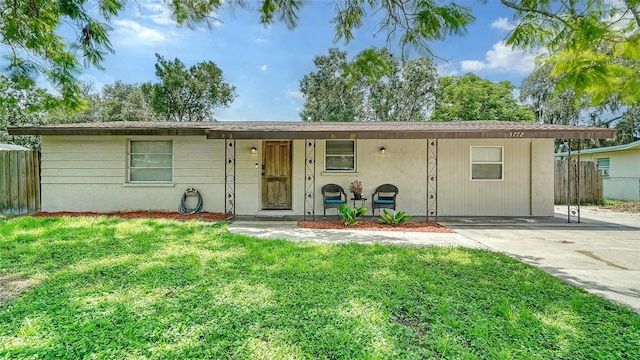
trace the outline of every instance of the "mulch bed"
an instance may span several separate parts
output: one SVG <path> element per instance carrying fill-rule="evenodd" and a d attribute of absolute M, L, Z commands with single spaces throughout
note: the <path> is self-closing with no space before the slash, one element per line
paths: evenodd
<path fill-rule="evenodd" d="M 451 233 L 456 231 L 433 222 L 407 222 L 395 227 L 388 225 L 381 224 L 376 221 L 359 221 L 355 226 L 345 226 L 343 221 L 302 221 L 297 223 L 300 228 L 323 229 L 350 230 L 363 230 L 386 231 L 417 232 Z"/>
<path fill-rule="evenodd" d="M 203 212 L 195 214 L 183 214 L 176 212 L 161 212 L 139 211 L 134 212 L 114 212 L 106 213 L 84 212 L 39 212 L 28 216 L 35 217 L 47 217 L 68 216 L 72 217 L 83 216 L 97 217 L 101 216 L 122 218 L 127 219 L 150 218 L 159 219 L 187 220 L 224 221 L 224 214 L 220 213 L 213 213 Z"/>
<path fill-rule="evenodd" d="M 433 222 L 410 222 L 404 223 L 396 227 L 389 225 L 383 225 L 376 221 L 359 221 L 355 226 L 346 226 L 343 221 L 299 221 L 298 226 L 302 228 L 321 229 L 352 230 L 398 231 L 405 232 L 423 232 L 446 233 L 455 233 L 453 230 Z M 68 216 L 72 217 L 83 216 L 98 217 L 102 216 L 111 217 L 116 217 L 126 219 L 151 218 L 156 219 L 191 220 L 218 221 L 224 220 L 224 214 L 220 213 L 211 213 L 205 212 L 189 215 L 176 212 L 162 212 L 137 211 L 133 212 L 113 212 L 107 213 L 85 212 L 40 212 L 28 215 L 34 217 L 49 217 Z"/>

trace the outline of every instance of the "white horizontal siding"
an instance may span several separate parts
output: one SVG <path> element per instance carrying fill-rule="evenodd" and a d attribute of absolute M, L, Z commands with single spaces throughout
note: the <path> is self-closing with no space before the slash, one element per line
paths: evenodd
<path fill-rule="evenodd" d="M 211 141 L 202 136 L 166 137 L 142 136 L 43 136 L 42 151 L 42 206 L 44 211 L 95 211 L 148 210 L 176 211 L 183 192 L 188 187 L 194 186 L 199 190 L 205 200 L 204 205 L 206 211 L 223 212 L 224 172 L 224 141 Z M 130 139 L 137 140 L 173 140 L 173 184 L 127 184 L 127 147 Z"/>
<path fill-rule="evenodd" d="M 92 160 L 84 160 L 84 157 L 78 154 L 75 159 L 64 160 L 48 160 L 44 158 L 42 160 L 42 169 L 54 169 L 59 170 L 57 176 L 67 176 L 64 169 L 82 169 L 87 170 L 88 174 L 90 173 L 92 169 L 100 169 L 104 168 L 111 169 L 117 169 L 124 170 L 126 167 L 126 162 L 124 159 L 120 160 L 104 160 L 100 161 Z M 73 180 L 70 176 L 69 182 L 73 182 Z"/>

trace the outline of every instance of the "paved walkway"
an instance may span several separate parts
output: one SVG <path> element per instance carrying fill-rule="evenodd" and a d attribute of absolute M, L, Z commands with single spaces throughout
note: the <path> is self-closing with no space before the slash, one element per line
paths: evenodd
<path fill-rule="evenodd" d="M 582 207 L 582 223 L 567 223 L 566 207 L 556 207 L 556 216 L 551 218 L 445 218 L 438 222 L 453 229 L 456 233 L 431 233 L 333 230 L 319 230 L 298 228 L 295 221 L 239 221 L 231 224 L 228 229 L 234 233 L 240 233 L 262 238 L 277 238 L 295 241 L 311 241 L 323 243 L 342 243 L 349 242 L 403 246 L 458 246 L 485 249 L 501 252 L 537 267 L 574 285 L 614 301 L 626 304 L 640 313 L 640 214 L 617 213 L 592 207 Z"/>

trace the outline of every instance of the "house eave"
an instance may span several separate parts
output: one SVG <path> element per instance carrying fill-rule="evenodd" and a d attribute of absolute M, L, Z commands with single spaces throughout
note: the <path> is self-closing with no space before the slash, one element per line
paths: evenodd
<path fill-rule="evenodd" d="M 530 138 L 597 139 L 612 138 L 616 130 L 610 129 L 495 121 L 466 121 L 462 122 L 399 122 L 347 123 L 235 122 L 185 123 L 155 122 L 136 122 L 68 124 L 22 127 L 8 127 L 10 135 L 98 135 L 185 136 L 190 135 L 205 136 L 210 139 L 393 139 L 471 139 L 494 138 Z"/>
<path fill-rule="evenodd" d="M 535 131 L 523 131 L 516 134 L 510 130 L 476 131 L 463 131 L 459 130 L 451 131 L 324 131 L 240 131 L 206 130 L 207 139 L 332 139 L 472 139 L 495 138 L 529 138 L 594 139 L 611 138 L 614 133 L 607 131 L 560 131 L 562 132 L 541 130 Z"/>
<path fill-rule="evenodd" d="M 46 127 L 9 127 L 8 131 L 10 135 L 86 135 L 90 136 L 103 135 L 122 135 L 173 136 L 206 135 L 206 129 L 202 128 L 113 128 L 81 128 L 75 127 L 71 128 L 55 127 L 48 128 Z"/>

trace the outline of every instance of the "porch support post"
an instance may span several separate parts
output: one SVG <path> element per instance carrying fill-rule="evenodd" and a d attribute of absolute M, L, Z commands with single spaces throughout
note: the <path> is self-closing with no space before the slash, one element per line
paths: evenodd
<path fill-rule="evenodd" d="M 567 195 L 568 223 L 571 223 L 571 216 L 576 216 L 579 224 L 581 221 L 581 215 L 580 213 L 581 209 L 580 186 L 581 179 L 580 178 L 580 157 L 581 139 L 577 139 L 576 159 L 572 159 L 571 154 L 571 139 L 569 142 L 567 166 L 568 170 L 567 177 Z M 572 209 L 571 200 L 575 197 L 576 201 L 575 205 Z M 576 191 L 573 197 L 572 195 L 572 190 Z M 573 178 L 570 176 L 573 170 Z M 572 185 L 572 181 L 576 183 Z"/>
<path fill-rule="evenodd" d="M 236 214 L 235 210 L 236 176 L 236 168 L 235 164 L 236 160 L 236 139 L 225 139 L 225 183 L 224 216 L 226 221 L 234 218 Z"/>
<path fill-rule="evenodd" d="M 438 198 L 437 194 L 438 182 L 438 168 L 437 164 L 438 152 L 438 139 L 428 139 L 427 156 L 427 181 L 426 186 L 427 190 L 426 213 L 426 220 L 429 221 L 433 218 L 436 222 L 438 219 Z"/>
<path fill-rule="evenodd" d="M 572 165 L 571 152 L 571 139 L 569 139 L 567 143 L 568 143 L 568 147 L 567 168 L 567 201 L 566 199 L 567 207 L 567 219 L 568 223 L 571 223 L 571 169 Z"/>
<path fill-rule="evenodd" d="M 576 192 L 577 206 L 575 210 L 577 213 L 578 223 L 582 222 L 581 221 L 580 214 L 581 201 L 580 194 L 580 183 L 581 181 L 580 176 L 581 178 L 580 169 L 580 157 L 581 143 L 581 139 L 578 139 L 577 159 L 576 164 L 576 176 L 575 174 L 576 182 Z"/>
<path fill-rule="evenodd" d="M 315 185 L 316 141 L 315 139 L 305 139 L 305 180 L 304 184 L 305 188 L 304 197 L 304 220 L 306 221 L 308 217 L 315 221 Z"/>

